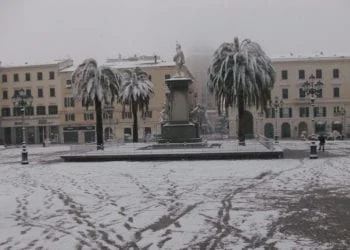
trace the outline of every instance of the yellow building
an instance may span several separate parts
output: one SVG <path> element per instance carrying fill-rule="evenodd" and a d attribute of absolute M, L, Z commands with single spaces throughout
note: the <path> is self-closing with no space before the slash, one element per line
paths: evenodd
<path fill-rule="evenodd" d="M 165 96 L 167 89 L 165 81 L 176 73 L 175 62 L 166 62 L 162 61 L 158 58 L 150 57 L 134 57 L 129 59 L 108 59 L 105 65 L 110 67 L 116 71 L 121 71 L 127 69 L 132 69 L 138 66 L 148 73 L 150 79 L 154 85 L 154 95 L 150 101 L 149 108 L 143 120 L 140 114 L 138 121 L 139 129 L 139 136 L 141 140 L 160 134 L 160 113 L 163 107 L 165 100 Z M 62 88 L 62 108 L 60 114 L 60 135 L 64 143 L 86 143 L 95 141 L 95 117 L 94 106 L 89 107 L 87 110 L 81 106 L 81 103 L 74 100 L 74 95 L 71 83 L 71 76 L 76 67 L 72 66 L 60 72 L 61 84 L 65 88 Z M 103 116 L 104 135 L 106 140 L 126 140 L 132 136 L 132 126 L 133 122 L 132 115 L 127 106 L 124 111 L 121 105 L 116 102 L 111 107 L 105 106 Z M 195 84 L 192 84 L 192 88 L 190 92 L 194 95 L 195 91 L 194 88 Z M 193 78 L 189 71 L 186 69 L 188 77 Z"/>
<path fill-rule="evenodd" d="M 59 131 L 60 123 L 59 114 L 62 107 L 62 98 L 61 83 L 59 73 L 63 69 L 71 66 L 73 61 L 69 59 L 43 64 L 32 64 L 26 63 L 22 65 L 0 65 L 0 77 L 1 91 L 0 106 L 1 110 L 0 125 L 0 139 L 3 144 L 18 144 L 22 142 L 22 128 L 23 122 L 21 108 L 15 107 L 12 101 L 12 97 L 17 94 L 20 89 L 24 89 L 27 94 L 33 96 L 33 103 L 25 110 L 24 125 L 26 128 L 26 140 L 28 144 L 38 143 L 42 143 L 45 138 L 49 139 L 53 142 L 60 142 Z"/>
<path fill-rule="evenodd" d="M 276 79 L 275 86 L 272 92 L 272 99 L 274 100 L 276 96 L 283 102 L 278 109 L 276 118 L 274 115 L 275 111 L 270 109 L 262 114 L 255 110 L 251 110 L 246 113 L 247 134 L 253 135 L 260 134 L 269 137 L 273 137 L 275 133 L 282 138 L 300 138 L 304 132 L 306 137 L 314 133 L 329 133 L 336 130 L 348 137 L 350 132 L 349 127 L 348 118 L 350 110 L 350 57 L 338 56 L 327 57 L 322 55 L 310 57 L 295 56 L 275 58 L 272 59 L 276 74 Z M 312 73 L 315 77 L 315 83 L 320 80 L 323 84 L 321 96 L 316 98 L 313 110 L 311 107 L 310 96 L 305 95 L 305 93 L 302 89 L 302 84 L 308 80 Z M 230 118 L 230 135 L 235 137 L 237 129 L 237 112 L 235 108 L 231 113 Z"/>
<path fill-rule="evenodd" d="M 274 100 L 275 96 L 284 102 L 277 111 L 277 117 L 271 109 L 266 110 L 263 114 L 253 109 L 246 111 L 246 134 L 251 137 L 261 134 L 271 138 L 276 134 L 282 138 L 300 138 L 302 133 L 309 137 L 312 133 L 328 133 L 336 130 L 344 134 L 348 137 L 350 133 L 349 125 L 350 91 L 350 57 L 337 56 L 327 57 L 321 55 L 312 57 L 286 57 L 274 58 L 273 62 L 276 72 L 276 83 L 271 95 Z M 32 106 L 26 110 L 25 121 L 27 143 L 41 143 L 46 137 L 53 143 L 87 143 L 95 141 L 95 118 L 94 107 L 84 108 L 75 100 L 71 80 L 71 75 L 75 68 L 71 59 L 67 59 L 46 64 L 28 64 L 12 66 L 0 65 L 0 82 L 1 86 L 0 105 L 1 110 L 0 123 L 0 143 L 11 144 L 20 144 L 22 140 L 22 121 L 21 112 L 14 105 L 11 98 L 22 88 L 29 94 L 33 96 Z M 149 109 L 143 120 L 140 113 L 139 126 L 139 134 L 141 140 L 161 133 L 160 122 L 160 115 L 165 99 L 167 88 L 165 80 L 175 74 L 176 68 L 174 62 L 165 62 L 155 57 L 140 57 L 125 59 L 109 59 L 106 65 L 117 71 L 139 67 L 148 73 L 155 89 L 155 93 L 150 102 Z M 132 117 L 131 112 L 115 102 L 112 107 L 104 107 L 103 122 L 105 139 L 110 140 L 125 140 L 132 132 Z M 310 100 L 301 89 L 303 84 L 312 73 L 317 80 L 323 82 L 322 96 L 315 99 L 315 109 L 311 109 Z M 235 137 L 237 129 L 237 109 L 232 109 L 229 116 L 229 132 L 231 137 Z M 193 107 L 197 90 L 201 88 L 206 88 L 206 83 L 194 83 L 190 92 Z M 186 69 L 188 77 L 193 78 L 190 72 Z"/>

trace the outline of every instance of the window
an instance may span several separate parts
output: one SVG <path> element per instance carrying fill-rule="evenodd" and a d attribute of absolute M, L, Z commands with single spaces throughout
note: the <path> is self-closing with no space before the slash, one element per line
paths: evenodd
<path fill-rule="evenodd" d="M 54 71 L 50 71 L 49 74 L 49 79 L 51 80 L 55 79 L 55 72 Z"/>
<path fill-rule="evenodd" d="M 321 89 L 317 91 L 319 92 L 316 93 L 316 97 L 321 98 L 323 97 L 323 90 Z"/>
<path fill-rule="evenodd" d="M 335 116 L 339 116 L 340 114 L 341 109 L 340 106 L 335 106 L 333 110 L 333 115 Z"/>
<path fill-rule="evenodd" d="M 288 78 L 288 71 L 286 70 L 282 70 L 281 72 L 281 76 L 282 80 L 287 80 Z"/>
<path fill-rule="evenodd" d="M 284 99 L 288 99 L 288 89 L 282 89 L 282 98 Z"/>
<path fill-rule="evenodd" d="M 11 115 L 10 108 L 6 107 L 7 108 L 2 108 L 1 111 L 1 116 L 4 117 L 9 117 Z"/>
<path fill-rule="evenodd" d="M 66 80 L 66 88 L 71 88 L 72 87 L 71 82 L 71 80 Z"/>
<path fill-rule="evenodd" d="M 2 82 L 5 83 L 7 82 L 7 76 L 8 75 L 4 74 L 2 76 Z"/>
<path fill-rule="evenodd" d="M 43 80 L 43 76 L 42 72 L 37 72 L 37 80 L 39 81 Z"/>
<path fill-rule="evenodd" d="M 322 70 L 320 69 L 316 69 L 316 77 L 317 79 L 321 79 L 322 77 Z"/>
<path fill-rule="evenodd" d="M 31 76 L 30 73 L 25 73 L 25 81 L 30 81 L 31 80 Z"/>
<path fill-rule="evenodd" d="M 124 128 L 124 135 L 127 135 L 125 134 L 130 135 L 133 134 L 131 132 L 131 128 Z"/>
<path fill-rule="evenodd" d="M 333 78 L 339 78 L 339 69 L 333 69 Z"/>
<path fill-rule="evenodd" d="M 283 118 L 291 118 L 292 116 L 292 108 L 286 107 L 282 108 L 280 108 L 280 117 Z"/>
<path fill-rule="evenodd" d="M 25 113 L 26 116 L 33 115 L 34 115 L 34 108 L 31 106 L 27 107 L 26 106 Z"/>
<path fill-rule="evenodd" d="M 43 97 L 43 89 L 42 88 L 38 88 L 38 97 L 41 98 Z"/>
<path fill-rule="evenodd" d="M 302 117 L 309 117 L 309 107 L 300 107 L 299 110 L 299 116 Z"/>
<path fill-rule="evenodd" d="M 340 97 L 340 92 L 339 87 L 335 87 L 334 89 L 333 87 L 333 97 L 336 98 Z"/>
<path fill-rule="evenodd" d="M 301 88 L 299 88 L 299 97 L 301 98 L 305 98 L 306 96 L 306 92 Z"/>
<path fill-rule="evenodd" d="M 106 120 L 111 119 L 113 118 L 113 110 L 104 110 L 103 115 L 103 119 L 108 119 Z"/>
<path fill-rule="evenodd" d="M 266 118 L 274 118 L 275 116 L 275 109 L 273 108 L 268 108 L 267 107 L 266 112 L 264 112 L 266 116 Z"/>
<path fill-rule="evenodd" d="M 58 113 L 58 106 L 56 105 L 49 105 L 48 107 L 48 111 L 49 115 L 57 115 Z"/>
<path fill-rule="evenodd" d="M 44 106 L 37 106 L 36 109 L 36 114 L 39 115 L 46 115 L 46 107 Z"/>
<path fill-rule="evenodd" d="M 145 111 L 143 115 L 144 115 L 143 118 L 152 118 L 152 111 Z"/>
<path fill-rule="evenodd" d="M 165 74 L 165 80 L 170 79 L 171 78 L 170 74 Z"/>
<path fill-rule="evenodd" d="M 65 97 L 64 100 L 64 106 L 67 107 L 75 107 L 75 99 L 72 97 Z"/>
<path fill-rule="evenodd" d="M 31 89 L 26 89 L 26 96 L 32 96 L 31 93 Z"/>
<path fill-rule="evenodd" d="M 94 120 L 94 114 L 91 112 L 88 112 L 84 113 L 84 120 Z"/>
<path fill-rule="evenodd" d="M 152 81 L 152 75 L 148 75 L 149 82 L 150 81 Z"/>
<path fill-rule="evenodd" d="M 124 111 L 123 113 L 122 111 L 122 119 L 131 119 L 132 118 L 132 114 L 133 113 L 129 112 Z"/>
<path fill-rule="evenodd" d="M 50 88 L 50 97 L 55 97 L 55 88 Z"/>
<path fill-rule="evenodd" d="M 305 70 L 299 70 L 299 79 L 305 79 Z"/>
<path fill-rule="evenodd" d="M 13 110 L 13 116 L 21 116 L 22 114 L 22 108 L 20 107 L 14 107 Z"/>
<path fill-rule="evenodd" d="M 75 121 L 75 114 L 73 113 L 68 113 L 66 114 L 65 115 L 65 120 L 68 121 Z"/>
<path fill-rule="evenodd" d="M 326 117 L 326 107 L 314 107 L 314 116 L 317 117 Z"/>
<path fill-rule="evenodd" d="M 152 132 L 151 128 L 149 127 L 145 127 L 144 129 L 144 133 L 145 137 L 150 137 Z"/>
<path fill-rule="evenodd" d="M 3 92 L 3 100 L 7 100 L 8 98 L 8 92 L 9 91 L 5 90 Z"/>
<path fill-rule="evenodd" d="M 18 82 L 19 80 L 19 76 L 16 72 L 13 76 L 13 78 L 14 82 Z"/>

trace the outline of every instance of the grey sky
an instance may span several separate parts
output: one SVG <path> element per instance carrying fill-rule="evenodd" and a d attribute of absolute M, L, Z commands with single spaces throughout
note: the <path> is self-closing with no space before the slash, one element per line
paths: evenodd
<path fill-rule="evenodd" d="M 186 55 L 196 52 L 196 48 L 216 49 L 223 41 L 232 41 L 234 36 L 251 39 L 259 43 L 270 56 L 285 55 L 291 52 L 298 54 L 310 54 L 316 51 L 322 51 L 326 54 L 350 54 L 350 35 L 348 28 L 350 21 L 350 0 L 185 0 L 25 0 L 0 0 L 0 61 L 7 63 L 22 63 L 26 61 L 49 61 L 70 55 L 77 62 L 87 57 L 94 57 L 100 60 L 116 56 L 120 53 L 124 56 L 156 53 L 166 59 L 174 54 L 176 41 L 180 42 Z"/>

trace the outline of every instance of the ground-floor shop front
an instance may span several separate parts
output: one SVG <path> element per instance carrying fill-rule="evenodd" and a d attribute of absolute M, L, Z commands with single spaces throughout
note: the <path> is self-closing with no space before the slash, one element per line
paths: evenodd
<path fill-rule="evenodd" d="M 50 125 L 48 126 L 27 126 L 5 127 L 1 127 L 0 130 L 2 143 L 5 145 L 17 145 L 22 143 L 24 138 L 27 144 L 38 144 L 43 143 L 46 139 L 52 143 L 60 143 L 59 136 L 59 125 Z"/>
<path fill-rule="evenodd" d="M 59 120 L 54 118 L 46 119 L 34 119 L 30 117 L 25 119 L 12 119 L 7 120 L 5 119 L 1 120 L 0 133 L 0 143 L 6 145 L 19 145 L 25 140 L 27 144 L 40 144 L 45 141 L 49 141 L 52 143 L 61 143 L 59 129 L 60 131 Z"/>
<path fill-rule="evenodd" d="M 74 126 L 66 126 L 62 127 L 62 139 L 63 137 L 62 143 L 69 144 L 77 144 L 94 143 L 96 139 L 96 137 L 95 126 L 76 125 Z"/>

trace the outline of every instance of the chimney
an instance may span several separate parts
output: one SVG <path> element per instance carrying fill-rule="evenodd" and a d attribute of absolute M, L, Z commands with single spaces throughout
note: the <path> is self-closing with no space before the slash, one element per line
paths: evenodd
<path fill-rule="evenodd" d="M 154 63 L 157 64 L 157 55 L 154 55 Z"/>

